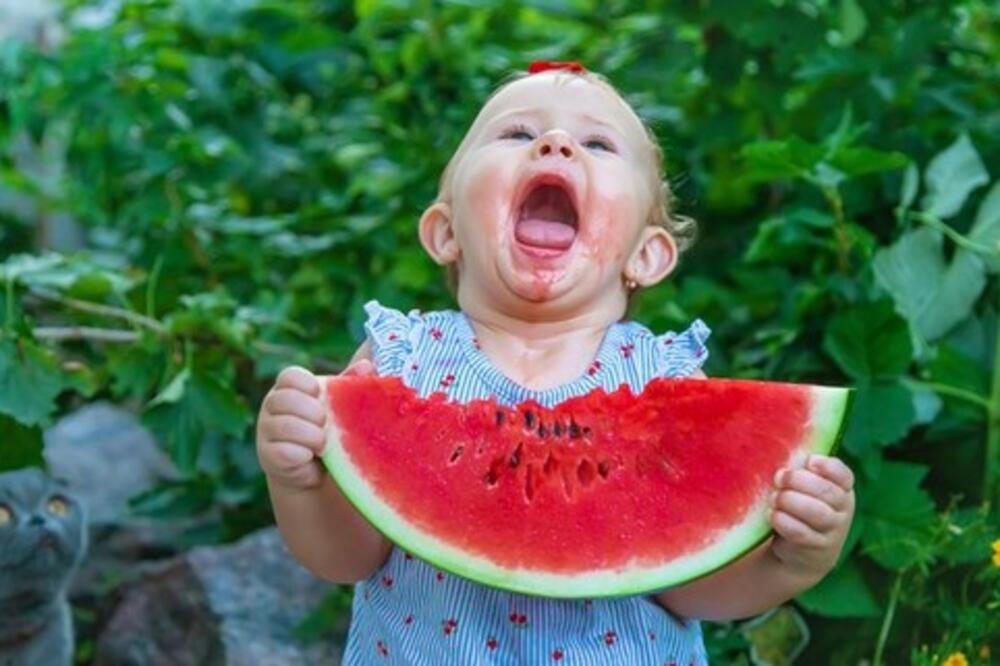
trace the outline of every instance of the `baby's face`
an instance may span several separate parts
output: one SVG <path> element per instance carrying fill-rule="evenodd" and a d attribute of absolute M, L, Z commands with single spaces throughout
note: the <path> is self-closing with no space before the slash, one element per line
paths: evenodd
<path fill-rule="evenodd" d="M 653 200 L 651 155 L 643 127 L 622 101 L 609 91 L 583 79 L 557 80 L 551 73 L 522 78 L 506 87 L 483 108 L 470 130 L 462 155 L 455 164 L 451 190 L 444 197 L 449 204 L 459 275 L 459 301 L 464 309 L 471 304 L 522 307 L 526 304 L 557 304 L 563 316 L 594 305 L 620 309 L 625 299 L 621 276 L 649 237 L 648 217 Z M 665 232 L 657 227 L 660 241 L 672 245 Z"/>

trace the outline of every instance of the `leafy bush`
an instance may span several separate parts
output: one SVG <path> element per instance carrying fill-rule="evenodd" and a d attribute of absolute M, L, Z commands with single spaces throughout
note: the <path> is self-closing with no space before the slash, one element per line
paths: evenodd
<path fill-rule="evenodd" d="M 702 238 L 673 280 L 640 296 L 635 316 L 655 329 L 678 328 L 699 315 L 715 328 L 708 374 L 855 385 L 858 397 L 842 450 L 858 477 L 859 511 L 841 562 L 826 580 L 796 600 L 813 635 L 802 663 L 962 663 L 987 663 L 1000 633 L 1000 522 L 1000 368 L 997 364 L 1000 245 L 1000 8 L 982 0 L 880 3 L 872 0 L 668 3 L 649 2 L 403 3 L 395 1 L 123 0 L 112 21 L 81 24 L 79 1 L 63 7 L 71 27 L 60 45 L 0 41 L 0 314 L 0 469 L 40 463 L 41 428 L 83 401 L 106 399 L 134 406 L 182 471 L 182 478 L 136 500 L 137 510 L 164 517 L 206 514 L 216 527 L 191 541 L 228 541 L 271 520 L 252 446 L 252 414 L 279 367 L 293 362 L 330 372 L 341 366 L 361 339 L 362 302 L 374 297 L 400 308 L 450 306 L 443 279 L 415 241 L 415 220 L 436 192 L 437 176 L 487 93 L 504 75 L 536 58 L 577 59 L 612 78 L 659 134 L 683 211 L 701 220 Z M 751 637 L 738 624 L 706 626 L 714 663 L 746 663 Z M 82 249 L 51 251 L 74 229 L 81 230 Z"/>

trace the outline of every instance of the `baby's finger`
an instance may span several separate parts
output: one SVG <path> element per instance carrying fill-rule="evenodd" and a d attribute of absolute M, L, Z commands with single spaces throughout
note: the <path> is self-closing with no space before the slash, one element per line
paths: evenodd
<path fill-rule="evenodd" d="M 289 366 L 281 371 L 276 380 L 275 388 L 289 388 L 298 390 L 315 397 L 320 395 L 320 386 L 316 377 L 306 369 L 299 366 Z"/>
<path fill-rule="evenodd" d="M 317 400 L 306 397 L 300 391 L 292 389 L 278 389 L 270 392 L 265 399 L 263 407 L 269 413 L 273 415 L 284 415 L 297 416 L 320 426 L 325 425 L 326 413 L 321 403 Z"/>
<path fill-rule="evenodd" d="M 846 510 L 848 502 L 847 494 L 842 487 L 809 470 L 799 468 L 791 470 L 779 470 L 775 478 L 775 483 L 779 490 L 796 490 L 820 499 L 837 511 Z"/>
<path fill-rule="evenodd" d="M 289 442 L 275 442 L 271 444 L 273 459 L 280 469 L 284 471 L 288 471 L 296 468 L 308 462 L 314 458 L 314 453 L 310 449 L 295 443 Z"/>
<path fill-rule="evenodd" d="M 369 359 L 363 358 L 353 363 L 345 369 L 342 373 L 343 376 L 367 376 L 375 374 L 375 366 Z"/>
<path fill-rule="evenodd" d="M 774 508 L 784 512 L 816 531 L 822 533 L 830 531 L 840 523 L 837 513 L 827 504 L 812 496 L 793 490 L 784 490 L 776 494 L 774 501 Z"/>
<path fill-rule="evenodd" d="M 325 444 L 325 433 L 323 429 L 315 424 L 295 416 L 279 415 L 267 419 L 264 423 L 263 430 L 267 439 L 271 441 L 288 441 L 307 447 L 317 454 L 321 454 Z"/>
<path fill-rule="evenodd" d="M 817 454 L 811 454 L 807 462 L 807 468 L 834 482 L 846 491 L 852 491 L 854 484 L 854 475 L 851 469 L 839 459 L 834 457 Z"/>
<path fill-rule="evenodd" d="M 824 544 L 822 535 L 811 528 L 805 523 L 783 511 L 775 510 L 771 517 L 771 524 L 778 535 L 794 545 L 804 547 L 822 547 Z"/>

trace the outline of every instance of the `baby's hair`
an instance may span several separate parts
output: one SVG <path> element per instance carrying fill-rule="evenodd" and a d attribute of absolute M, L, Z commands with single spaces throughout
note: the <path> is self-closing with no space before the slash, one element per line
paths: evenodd
<path fill-rule="evenodd" d="M 647 141 L 648 157 L 655 180 L 652 189 L 654 199 L 648 219 L 648 224 L 664 227 L 673 238 L 680 256 L 695 243 L 697 235 L 697 223 L 693 218 L 675 213 L 673 209 L 676 200 L 669 182 L 665 177 L 663 166 L 663 152 L 653 131 L 608 79 L 601 74 L 587 70 L 580 71 L 556 70 L 542 73 L 554 76 L 556 85 L 564 85 L 577 77 L 603 88 L 614 95 L 632 113 L 644 130 Z M 451 157 L 440 177 L 436 202 L 445 201 L 450 194 L 450 188 L 457 157 L 462 154 L 470 135 L 468 132 Z M 498 94 L 509 85 L 530 76 L 539 76 L 525 71 L 515 71 L 503 79 L 483 104 L 482 109 Z M 457 275 L 452 264 L 448 269 L 449 287 L 454 291 L 457 284 Z"/>

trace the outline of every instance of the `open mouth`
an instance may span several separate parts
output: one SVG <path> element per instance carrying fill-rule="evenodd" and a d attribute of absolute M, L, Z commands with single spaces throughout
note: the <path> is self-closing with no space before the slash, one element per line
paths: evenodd
<path fill-rule="evenodd" d="M 570 194 L 561 183 L 544 181 L 532 186 L 519 209 L 515 227 L 515 237 L 521 244 L 545 250 L 563 251 L 571 247 L 576 237 L 578 229 L 578 216 Z"/>

